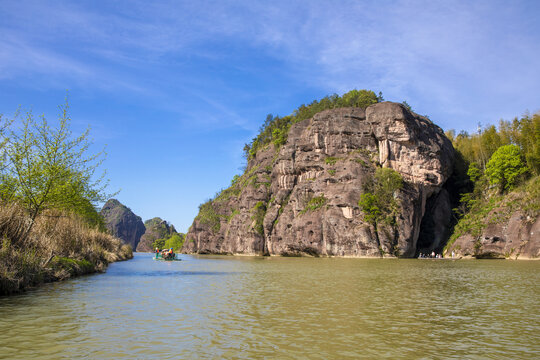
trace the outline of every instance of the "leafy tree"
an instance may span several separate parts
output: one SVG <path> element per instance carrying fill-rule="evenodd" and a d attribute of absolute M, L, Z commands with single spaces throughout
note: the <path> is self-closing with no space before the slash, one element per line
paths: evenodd
<path fill-rule="evenodd" d="M 401 175 L 391 168 L 377 168 L 372 183 L 368 183 L 364 192 L 361 196 L 358 204 L 364 214 L 364 219 L 374 226 L 376 239 L 380 246 L 378 234 L 378 226 L 382 221 L 390 225 L 395 225 L 395 218 L 398 212 L 399 205 L 395 198 L 395 193 L 403 187 L 403 181 Z"/>
<path fill-rule="evenodd" d="M 375 195 L 380 199 L 381 203 L 381 209 L 385 210 L 389 213 L 391 213 L 396 202 L 394 196 L 396 191 L 402 188 L 403 182 L 401 175 L 396 171 L 390 168 L 377 168 L 375 172 L 374 181 L 374 187 Z"/>
<path fill-rule="evenodd" d="M 506 145 L 500 147 L 493 155 L 487 163 L 485 174 L 489 181 L 493 185 L 498 185 L 501 193 L 505 190 L 508 190 L 515 186 L 521 175 L 527 172 L 527 168 L 522 160 L 520 148 L 515 145 Z"/>
<path fill-rule="evenodd" d="M 185 240 L 185 234 L 181 233 L 176 233 L 175 231 L 170 237 L 166 238 L 157 239 L 153 242 L 152 247 L 153 249 L 157 248 L 162 249 L 168 249 L 173 248 L 174 251 L 180 250 L 182 247 Z"/>
<path fill-rule="evenodd" d="M 21 128 L 10 132 L 7 142 L 3 150 L 7 163 L 2 172 L 2 181 L 0 185 L 0 196 L 3 200 L 16 201 L 25 207 L 31 218 L 31 228 L 37 216 L 47 209 L 58 209 L 76 213 L 95 219 L 96 211 L 94 205 L 113 196 L 105 192 L 108 183 L 105 179 L 105 172 L 99 177 L 95 178 L 96 172 L 103 161 L 104 153 L 88 154 L 91 143 L 89 139 L 89 128 L 79 136 L 74 137 L 70 128 L 69 107 L 67 101 L 60 109 L 60 115 L 57 127 L 52 127 L 43 116 L 37 121 L 30 111 L 21 122 Z"/>
<path fill-rule="evenodd" d="M 364 219 L 369 223 L 376 226 L 377 222 L 381 215 L 381 211 L 379 207 L 379 202 L 377 198 L 374 194 L 367 192 L 361 195 L 359 203 L 360 207 L 364 213 Z"/>
<path fill-rule="evenodd" d="M 165 246 L 166 239 L 164 238 L 160 239 L 157 239 L 153 242 L 152 247 L 152 249 L 158 248 L 159 249 L 163 249 L 167 248 Z"/>
<path fill-rule="evenodd" d="M 376 94 L 372 91 L 368 90 L 356 90 L 356 89 L 348 92 L 343 95 L 341 101 L 340 106 L 349 106 L 356 107 L 365 108 L 369 106 L 378 102 L 378 98 Z"/>
<path fill-rule="evenodd" d="M 469 166 L 469 168 L 467 172 L 467 174 L 472 181 L 474 182 L 478 180 L 482 175 L 482 171 L 481 170 L 476 162 L 472 162 Z"/>

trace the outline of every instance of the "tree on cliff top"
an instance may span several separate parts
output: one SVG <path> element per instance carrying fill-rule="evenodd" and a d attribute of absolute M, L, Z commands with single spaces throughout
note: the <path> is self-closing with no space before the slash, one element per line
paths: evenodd
<path fill-rule="evenodd" d="M 112 196 L 104 191 L 109 182 L 105 180 L 105 172 L 99 177 L 95 178 L 96 171 L 103 162 L 104 152 L 88 154 L 91 143 L 89 139 L 89 128 L 79 136 L 74 137 L 70 128 L 69 106 L 66 99 L 66 104 L 59 107 L 60 113 L 57 127 L 52 127 L 43 115 L 37 121 L 31 112 L 27 113 L 25 118 L 21 120 L 21 128 L 11 131 L 6 139 L 6 144 L 2 150 L 2 156 L 7 162 L 1 172 L 0 198 L 5 201 L 16 201 L 25 207 L 33 223 L 37 217 L 46 210 L 55 209 L 77 213 L 88 219 L 95 220 L 96 211 L 94 205 Z"/>

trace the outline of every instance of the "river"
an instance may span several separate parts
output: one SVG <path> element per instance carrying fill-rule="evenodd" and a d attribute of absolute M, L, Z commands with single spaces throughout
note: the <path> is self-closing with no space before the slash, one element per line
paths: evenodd
<path fill-rule="evenodd" d="M 49 284 L 21 295 L 0 298 L 0 359 L 69 359 L 78 358 L 101 359 L 235 359 L 274 358 L 341 359 L 351 358 L 428 359 L 527 359 L 540 357 L 540 261 L 472 261 L 315 258 L 182 256 L 183 261 L 171 262 L 153 261 L 150 254 L 136 253 L 133 260 L 111 264 L 106 273 Z"/>

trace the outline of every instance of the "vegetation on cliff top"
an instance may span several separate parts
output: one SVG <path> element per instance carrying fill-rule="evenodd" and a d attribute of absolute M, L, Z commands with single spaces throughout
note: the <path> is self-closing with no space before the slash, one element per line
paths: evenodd
<path fill-rule="evenodd" d="M 254 157 L 259 150 L 271 143 L 278 147 L 285 144 L 291 125 L 306 119 L 312 118 L 316 114 L 325 110 L 346 107 L 357 107 L 364 108 L 384 100 L 380 91 L 378 97 L 372 90 L 352 90 L 340 96 L 335 94 L 323 98 L 319 101 L 315 100 L 311 103 L 307 105 L 302 105 L 293 111 L 291 115 L 282 117 L 269 114 L 264 122 L 261 126 L 258 135 L 253 139 L 251 143 L 244 146 L 244 155 L 248 160 Z"/>
<path fill-rule="evenodd" d="M 107 262 L 130 257 L 132 250 L 118 239 L 104 233 L 103 221 L 96 208 L 97 203 L 111 196 L 105 192 L 106 187 L 105 172 L 99 177 L 95 173 L 103 162 L 104 153 L 90 154 L 89 129 L 78 136 L 73 136 L 70 126 L 67 101 L 60 109 L 60 115 L 55 127 L 42 116 L 38 121 L 30 111 L 21 119 L 21 112 L 17 112 L 13 120 L 0 116 L 0 236 L 2 240 L 0 250 L 0 294 L 16 292 L 44 281 L 64 278 L 76 274 L 103 269 Z M 12 125 L 15 121 L 21 125 L 18 129 Z"/>

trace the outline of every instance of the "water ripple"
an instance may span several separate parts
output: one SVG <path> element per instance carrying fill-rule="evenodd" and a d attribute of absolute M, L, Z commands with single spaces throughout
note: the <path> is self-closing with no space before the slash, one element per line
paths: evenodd
<path fill-rule="evenodd" d="M 409 260 L 266 258 L 199 257 L 183 256 L 184 261 L 167 263 L 152 261 L 149 254 L 137 254 L 133 261 L 112 264 L 107 273 L 48 285 L 24 295 L 0 299 L 0 358 L 11 359 L 133 358 L 140 359 L 242 359 L 265 358 L 355 359 L 360 358 L 435 359 L 540 358 L 539 262 L 483 261 L 434 262 Z"/>

